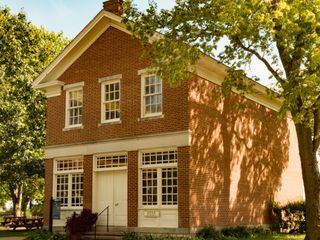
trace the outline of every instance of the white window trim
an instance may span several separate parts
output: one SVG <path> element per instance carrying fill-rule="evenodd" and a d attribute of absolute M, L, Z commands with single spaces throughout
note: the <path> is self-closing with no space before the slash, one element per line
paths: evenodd
<path fill-rule="evenodd" d="M 138 71 L 138 75 L 142 76 L 141 77 L 141 119 L 148 118 L 159 118 L 164 117 L 163 112 L 163 82 L 161 78 L 160 77 L 161 83 L 161 87 L 162 105 L 162 111 L 160 112 L 148 114 L 145 114 L 145 105 L 144 101 L 145 91 L 145 78 L 148 77 L 153 76 L 157 76 L 155 73 L 156 70 L 150 69 L 143 69 Z"/>
<path fill-rule="evenodd" d="M 103 153 L 94 155 L 93 160 L 94 158 L 93 168 L 94 172 L 109 171 L 126 170 L 128 169 L 128 165 L 126 166 L 120 167 L 102 168 L 103 169 L 97 168 L 97 158 L 102 157 L 109 156 L 113 156 L 126 155 L 127 157 L 127 165 L 129 160 L 128 157 L 128 153 L 126 152 L 111 152 L 109 153 Z"/>
<path fill-rule="evenodd" d="M 62 160 L 69 159 L 67 160 L 77 159 L 81 159 L 83 162 L 83 156 L 73 156 L 71 157 L 67 157 L 57 158 L 53 159 L 53 165 L 54 163 L 53 172 L 53 182 L 52 187 L 53 185 L 52 194 L 53 198 L 57 198 L 57 175 L 66 175 L 68 174 L 70 178 L 71 173 L 72 174 L 82 174 L 84 173 L 83 169 L 74 170 L 58 171 L 57 172 L 57 167 L 56 163 L 58 160 Z M 79 210 L 83 209 L 83 206 L 70 206 L 71 203 L 71 195 L 72 194 L 68 195 L 68 204 L 69 206 L 65 206 L 61 207 L 61 210 Z M 68 181 L 68 191 L 71 191 L 72 187 L 72 182 L 70 181 Z"/>
<path fill-rule="evenodd" d="M 69 98 L 69 93 L 72 91 L 82 90 L 82 112 L 83 114 L 83 109 L 84 93 L 83 88 L 84 84 L 83 80 L 82 82 L 75 83 L 66 85 L 64 85 L 63 90 L 67 91 L 65 93 L 66 98 L 65 103 L 65 128 L 63 129 L 64 131 L 68 130 L 75 129 L 83 128 L 83 123 L 74 125 L 69 125 L 69 114 L 68 110 Z"/>
<path fill-rule="evenodd" d="M 138 188 L 138 210 L 147 210 L 151 209 L 164 210 L 178 209 L 179 201 L 178 201 L 177 205 L 165 205 L 159 204 L 163 202 L 162 201 L 161 197 L 162 197 L 161 191 L 162 183 L 160 184 L 159 180 L 161 180 L 161 171 L 159 171 L 163 168 L 169 167 L 176 167 L 178 172 L 178 158 L 176 163 L 157 164 L 151 165 L 147 165 L 143 166 L 142 163 L 142 157 L 143 153 L 152 153 L 156 152 L 173 151 L 177 151 L 178 154 L 178 149 L 176 148 L 161 148 L 159 149 L 151 149 L 139 151 L 138 158 L 138 183 L 139 181 Z M 142 202 L 142 169 L 155 169 L 153 168 L 157 168 L 157 180 L 158 184 L 157 189 L 157 205 L 143 205 Z M 178 193 L 179 191 L 179 184 L 178 187 Z M 179 199 L 179 194 L 178 197 Z"/>
<path fill-rule="evenodd" d="M 100 87 L 101 89 L 101 115 L 100 124 L 117 123 L 121 123 L 121 84 L 122 74 L 116 74 L 118 75 L 106 76 L 108 77 L 99 78 L 98 81 L 101 85 Z M 105 92 L 104 91 L 104 86 L 107 84 L 114 83 L 118 82 L 119 82 L 119 93 L 120 111 L 120 118 L 113 119 L 109 120 L 105 120 L 104 103 L 104 96 Z"/>

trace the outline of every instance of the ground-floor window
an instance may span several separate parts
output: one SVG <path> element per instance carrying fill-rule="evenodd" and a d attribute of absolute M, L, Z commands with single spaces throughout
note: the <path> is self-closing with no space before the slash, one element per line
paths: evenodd
<path fill-rule="evenodd" d="M 174 206 L 178 205 L 178 183 L 177 160 L 177 151 L 173 150 L 174 151 L 165 151 L 143 152 L 141 156 L 141 163 L 140 167 L 141 177 L 141 205 L 144 207 L 157 207 Z"/>
<path fill-rule="evenodd" d="M 55 181 L 55 197 L 60 201 L 61 207 L 79 207 L 83 206 L 83 160 L 80 158 L 71 158 L 69 159 L 59 159 L 55 160 L 55 175 L 54 173 Z"/>

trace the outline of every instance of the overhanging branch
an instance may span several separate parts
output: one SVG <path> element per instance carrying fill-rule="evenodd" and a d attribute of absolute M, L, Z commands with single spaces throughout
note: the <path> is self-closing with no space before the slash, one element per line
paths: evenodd
<path fill-rule="evenodd" d="M 234 38 L 233 40 L 244 50 L 254 55 L 261 61 L 262 61 L 267 68 L 275 78 L 281 85 L 284 84 L 284 81 L 278 73 L 278 72 L 274 70 L 270 63 L 255 50 L 249 47 L 247 47 L 243 44 L 239 38 Z"/>

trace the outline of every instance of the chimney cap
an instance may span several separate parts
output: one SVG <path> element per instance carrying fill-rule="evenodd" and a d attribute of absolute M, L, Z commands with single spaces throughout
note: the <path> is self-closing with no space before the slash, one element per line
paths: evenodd
<path fill-rule="evenodd" d="M 121 16 L 123 12 L 122 0 L 108 0 L 103 2 L 103 8 L 104 10 L 115 14 Z"/>

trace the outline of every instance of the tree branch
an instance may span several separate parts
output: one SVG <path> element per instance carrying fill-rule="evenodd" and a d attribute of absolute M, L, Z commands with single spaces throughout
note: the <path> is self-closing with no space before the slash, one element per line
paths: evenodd
<path fill-rule="evenodd" d="M 284 79 L 281 78 L 281 77 L 276 70 L 274 70 L 270 63 L 255 50 L 249 47 L 247 47 L 242 43 L 240 39 L 236 37 L 236 38 L 233 39 L 242 49 L 254 55 L 261 61 L 262 61 L 267 68 L 275 78 L 281 85 L 284 84 Z"/>

